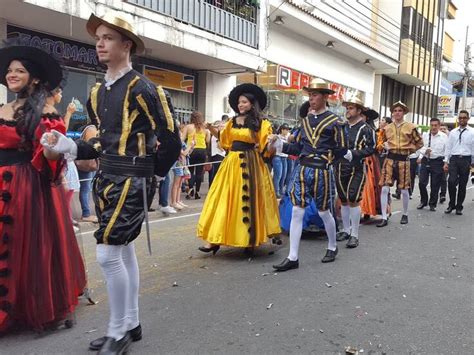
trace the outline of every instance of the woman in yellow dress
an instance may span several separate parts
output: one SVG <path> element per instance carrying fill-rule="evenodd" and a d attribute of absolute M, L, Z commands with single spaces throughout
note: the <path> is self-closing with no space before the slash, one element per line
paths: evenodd
<path fill-rule="evenodd" d="M 256 85 L 247 83 L 235 87 L 229 95 L 229 103 L 233 110 L 239 114 L 227 122 L 223 130 L 219 132 L 215 127 L 208 126 L 212 134 L 218 137 L 220 146 L 228 152 L 219 169 L 214 179 L 205 202 L 197 227 L 197 236 L 208 243 L 198 249 L 203 252 L 217 252 L 221 245 L 248 248 L 256 247 L 266 242 L 267 238 L 281 233 L 277 202 L 270 173 L 262 157 L 269 157 L 271 153 L 268 148 L 268 137 L 272 132 L 271 123 L 267 120 L 261 118 L 261 110 L 265 108 L 267 101 L 264 91 Z"/>

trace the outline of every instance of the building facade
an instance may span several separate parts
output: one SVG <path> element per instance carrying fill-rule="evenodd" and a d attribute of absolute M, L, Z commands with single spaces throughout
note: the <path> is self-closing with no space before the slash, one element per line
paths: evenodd
<path fill-rule="evenodd" d="M 44 0 L 5 0 L 0 3 L 0 40 L 18 36 L 23 44 L 40 47 L 60 57 L 68 72 L 68 78 L 59 112 L 64 112 L 69 102 L 75 101 L 79 109 L 72 119 L 72 126 L 79 126 L 86 118 L 84 107 L 91 88 L 105 74 L 105 68 L 98 63 L 93 40 L 86 31 L 86 22 L 91 13 L 101 16 L 108 11 L 119 12 L 133 23 L 146 43 L 146 52 L 133 60 L 135 69 L 144 74 L 157 84 L 162 85 L 170 92 L 180 121 L 187 121 L 191 112 L 197 110 L 202 111 L 208 121 L 218 120 L 223 113 L 231 113 L 225 98 L 236 82 L 236 73 L 266 71 L 265 51 L 267 38 L 265 32 L 266 6 L 261 6 L 259 1 L 195 0 L 123 0 L 76 0 L 66 1 Z M 8 96 L 6 88 L 0 86 L 0 103 L 13 98 Z"/>

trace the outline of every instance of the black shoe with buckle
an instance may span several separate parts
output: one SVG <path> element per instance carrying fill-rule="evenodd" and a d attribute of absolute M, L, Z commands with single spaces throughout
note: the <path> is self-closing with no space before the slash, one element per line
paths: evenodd
<path fill-rule="evenodd" d="M 140 323 L 139 325 L 131 330 L 127 331 L 130 335 L 132 341 L 135 342 L 140 341 L 142 338 L 142 329 Z M 102 337 L 94 340 L 90 342 L 89 347 L 90 350 L 94 350 L 95 351 L 100 350 L 106 341 L 107 337 Z"/>
<path fill-rule="evenodd" d="M 125 354 L 128 350 L 131 343 L 131 337 L 128 331 L 123 338 L 119 340 L 114 340 L 116 339 L 107 336 L 105 342 L 98 352 L 98 355 L 118 355 Z"/>
<path fill-rule="evenodd" d="M 462 215 L 463 214 L 462 209 L 457 208 L 456 211 L 456 215 Z"/>
<path fill-rule="evenodd" d="M 427 205 L 424 203 L 420 203 L 417 207 L 417 209 L 421 210 L 422 209 Z"/>
<path fill-rule="evenodd" d="M 350 236 L 347 232 L 343 231 L 338 233 L 337 232 L 336 239 L 338 241 L 343 241 L 348 240 Z"/>
<path fill-rule="evenodd" d="M 335 248 L 337 249 L 333 251 L 328 249 L 325 255 L 321 261 L 322 263 L 326 263 L 335 261 L 335 258 L 338 253 L 338 248 Z"/>
<path fill-rule="evenodd" d="M 448 208 L 443 212 L 446 214 L 450 214 L 454 209 L 452 206 L 448 206 Z"/>
<path fill-rule="evenodd" d="M 359 241 L 357 237 L 351 236 L 347 243 L 346 242 L 346 247 L 349 248 L 355 248 L 359 245 Z"/>
<path fill-rule="evenodd" d="M 388 225 L 388 223 L 387 219 L 383 219 L 375 226 L 380 227 L 384 227 Z"/>
<path fill-rule="evenodd" d="M 430 211 L 435 212 L 436 210 L 436 206 L 432 205 L 430 207 Z"/>
<path fill-rule="evenodd" d="M 400 222 L 400 224 L 408 224 L 408 216 L 406 215 L 402 215 Z"/>
<path fill-rule="evenodd" d="M 273 268 L 278 271 L 283 272 L 288 270 L 295 269 L 299 268 L 299 262 L 298 260 L 292 261 L 287 258 L 285 258 L 281 263 L 277 265 L 273 265 Z"/>

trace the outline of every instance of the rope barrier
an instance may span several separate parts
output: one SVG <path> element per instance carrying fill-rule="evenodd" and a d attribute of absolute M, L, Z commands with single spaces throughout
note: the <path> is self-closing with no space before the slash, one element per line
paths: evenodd
<path fill-rule="evenodd" d="M 200 166 L 211 164 L 215 164 L 223 162 L 221 161 L 214 161 L 212 162 L 208 162 L 196 164 L 187 165 L 183 166 L 175 167 L 176 168 L 186 168 Z M 61 183 L 63 184 L 67 184 L 71 183 L 76 182 L 92 181 L 93 179 L 94 178 L 90 178 L 88 179 L 84 179 L 70 180 L 66 180 Z M 173 167 L 172 169 L 174 169 Z"/>

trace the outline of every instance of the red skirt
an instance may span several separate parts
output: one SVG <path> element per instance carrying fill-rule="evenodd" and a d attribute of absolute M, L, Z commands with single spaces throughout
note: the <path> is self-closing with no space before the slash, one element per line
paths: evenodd
<path fill-rule="evenodd" d="M 39 173 L 31 164 L 0 166 L 0 189 L 1 193 L 0 208 L 0 332 L 4 332 L 12 326 L 40 330 L 55 322 L 65 319 L 67 315 L 73 311 L 78 302 L 78 297 L 82 292 L 86 284 L 85 270 L 70 218 L 66 194 L 62 185 L 54 185 L 46 176 Z"/>
<path fill-rule="evenodd" d="M 362 196 L 362 200 L 360 204 L 361 208 L 361 214 L 368 216 L 375 216 L 381 214 L 381 186 L 379 186 L 380 174 L 380 165 L 378 157 L 375 154 L 370 156 L 365 159 L 366 175 L 366 183 L 364 187 Z M 390 206 L 386 209 L 388 209 L 387 213 L 390 213 Z"/>

